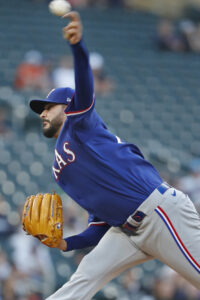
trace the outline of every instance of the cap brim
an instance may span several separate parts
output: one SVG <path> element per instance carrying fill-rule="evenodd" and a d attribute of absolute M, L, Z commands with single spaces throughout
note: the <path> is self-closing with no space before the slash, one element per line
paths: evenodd
<path fill-rule="evenodd" d="M 39 114 L 41 114 L 44 109 L 44 108 L 47 103 L 52 103 L 56 104 L 55 102 L 48 99 L 43 99 L 45 100 L 31 100 L 29 104 L 31 109 L 36 113 Z"/>

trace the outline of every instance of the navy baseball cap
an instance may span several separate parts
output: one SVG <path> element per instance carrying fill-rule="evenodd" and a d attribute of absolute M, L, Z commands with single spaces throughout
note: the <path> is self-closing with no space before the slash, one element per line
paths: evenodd
<path fill-rule="evenodd" d="M 64 104 L 69 105 L 73 97 L 75 92 L 73 89 L 69 88 L 57 88 L 52 90 L 51 90 L 46 99 L 38 100 L 35 99 L 30 101 L 30 106 L 32 110 L 36 113 L 41 114 L 44 109 L 44 108 L 47 103 Z"/>

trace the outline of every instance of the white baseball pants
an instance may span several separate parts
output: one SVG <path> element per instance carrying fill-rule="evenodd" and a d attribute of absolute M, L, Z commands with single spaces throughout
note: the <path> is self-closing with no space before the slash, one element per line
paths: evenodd
<path fill-rule="evenodd" d="M 89 300 L 108 282 L 122 272 L 129 268 L 155 258 L 167 265 L 179 273 L 198 289 L 200 289 L 200 217 L 188 196 L 173 188 L 169 188 L 163 195 L 156 189 L 144 202 L 138 209 L 146 214 L 137 231 L 137 235 L 128 236 L 119 228 L 111 228 L 104 236 L 96 247 L 87 255 L 82 260 L 77 270 L 72 276 L 69 281 L 51 296 L 46 299 L 51 300 Z"/>

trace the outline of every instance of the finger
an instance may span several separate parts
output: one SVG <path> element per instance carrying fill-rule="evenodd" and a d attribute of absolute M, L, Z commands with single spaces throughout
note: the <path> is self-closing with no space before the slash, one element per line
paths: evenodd
<path fill-rule="evenodd" d="M 77 34 L 77 29 L 76 28 L 72 28 L 68 30 L 64 30 L 64 34 L 69 35 L 69 36 L 75 34 Z"/>
<path fill-rule="evenodd" d="M 70 39 L 70 43 L 73 44 L 75 44 L 79 42 L 80 41 L 80 37 L 79 39 L 76 35 L 73 35 Z"/>
<path fill-rule="evenodd" d="M 72 11 L 62 16 L 62 18 L 68 18 L 72 20 L 70 21 L 80 21 L 80 17 L 79 13 L 75 11 Z"/>
<path fill-rule="evenodd" d="M 40 224 L 39 222 L 40 220 L 41 207 L 43 196 L 42 194 L 37 194 L 34 199 L 34 201 L 32 207 L 32 213 L 31 222 L 32 226 L 34 226 L 36 232 L 38 232 L 38 231 Z"/>
<path fill-rule="evenodd" d="M 74 21 L 70 22 L 67 26 L 63 27 L 67 30 L 73 28 L 78 28 L 80 25 L 80 23 L 76 21 Z"/>
<path fill-rule="evenodd" d="M 34 200 L 33 206 L 32 211 L 33 209 L 32 218 L 32 219 L 35 224 L 39 222 L 40 216 L 41 206 L 43 195 L 41 194 L 37 194 Z"/>
<path fill-rule="evenodd" d="M 24 226 L 27 232 L 31 234 L 32 232 L 31 228 L 30 224 L 31 226 L 31 222 L 32 206 L 34 201 L 35 195 L 32 195 L 27 198 L 25 207 L 24 212 Z"/>
<path fill-rule="evenodd" d="M 74 37 L 78 37 L 77 31 L 74 29 L 69 30 L 71 31 L 63 32 L 63 37 L 69 41 L 71 43 L 73 37 L 74 40 Z"/>
<path fill-rule="evenodd" d="M 27 196 L 26 201 L 24 205 L 22 216 L 22 222 L 24 230 L 26 230 L 26 225 L 25 227 L 26 223 L 25 225 L 26 219 L 26 217 L 28 213 L 29 207 L 30 197 L 32 196 L 28 197 Z"/>
<path fill-rule="evenodd" d="M 28 201 L 27 205 L 28 203 L 27 208 L 27 219 L 30 223 L 31 222 L 32 210 L 33 203 L 35 198 L 35 195 L 30 195 L 32 196 L 28 197 Z"/>
<path fill-rule="evenodd" d="M 54 213 L 56 217 L 56 221 L 62 220 L 63 216 L 62 218 L 62 201 L 59 195 L 57 194 L 53 194 L 52 197 L 52 201 L 58 204 L 56 205 L 58 206 L 54 206 Z"/>
<path fill-rule="evenodd" d="M 74 34 L 78 33 L 78 31 L 79 29 L 75 27 L 68 28 L 64 27 L 66 28 L 63 28 L 63 35 L 66 36 L 71 35 L 69 34 Z"/>
<path fill-rule="evenodd" d="M 66 39 L 69 41 L 71 38 L 72 37 L 71 34 L 70 34 L 67 32 L 63 32 L 63 36 L 65 40 Z"/>
<path fill-rule="evenodd" d="M 49 215 L 51 202 L 51 194 L 47 193 L 45 194 L 44 194 L 41 206 L 41 210 L 42 212 L 40 216 L 40 220 L 41 228 L 45 229 L 47 225 L 49 219 Z"/>

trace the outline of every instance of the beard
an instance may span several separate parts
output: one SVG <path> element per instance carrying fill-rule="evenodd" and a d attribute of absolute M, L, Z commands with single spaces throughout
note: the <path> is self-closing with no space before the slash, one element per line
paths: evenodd
<path fill-rule="evenodd" d="M 62 125 L 63 124 L 63 120 L 61 120 L 60 116 L 58 116 L 56 117 L 50 121 L 46 119 L 42 120 L 48 123 L 50 125 L 47 128 L 45 127 L 42 128 L 43 135 L 48 138 L 56 137 L 55 136 L 56 134 Z"/>

